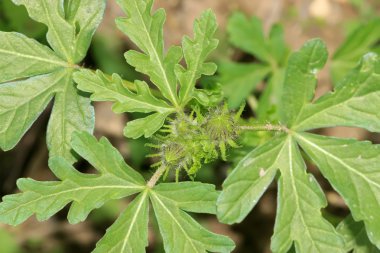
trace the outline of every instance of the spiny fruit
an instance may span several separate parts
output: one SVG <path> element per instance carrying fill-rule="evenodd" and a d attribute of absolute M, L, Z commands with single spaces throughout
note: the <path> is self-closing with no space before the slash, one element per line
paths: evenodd
<path fill-rule="evenodd" d="M 210 109 L 206 113 L 202 113 L 199 108 L 195 108 L 189 115 L 185 114 L 180 115 L 176 118 L 169 121 L 169 124 L 165 125 L 161 131 L 164 134 L 156 134 L 154 137 L 156 144 L 148 144 L 148 146 L 155 148 L 158 152 L 148 156 L 160 158 L 158 162 L 151 166 L 158 167 L 164 166 L 166 169 L 165 177 L 172 170 L 176 170 L 176 180 L 178 180 L 180 170 L 185 170 L 189 177 L 193 178 L 200 169 L 202 165 L 220 158 L 227 161 L 226 151 L 227 147 L 237 148 L 236 140 L 239 134 L 239 130 L 238 121 L 243 110 L 244 106 L 236 113 L 229 111 L 226 105 Z"/>

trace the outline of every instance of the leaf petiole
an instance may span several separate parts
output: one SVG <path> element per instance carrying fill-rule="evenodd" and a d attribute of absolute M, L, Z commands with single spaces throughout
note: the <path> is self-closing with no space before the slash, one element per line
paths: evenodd
<path fill-rule="evenodd" d="M 286 126 L 282 125 L 275 125 L 268 123 L 264 123 L 266 124 L 258 124 L 252 125 L 246 126 L 248 125 L 240 126 L 239 125 L 239 129 L 245 131 L 269 131 L 282 132 L 289 133 L 289 129 Z"/>
<path fill-rule="evenodd" d="M 147 184 L 148 189 L 149 188 L 153 188 L 164 173 L 165 172 L 167 168 L 165 166 L 161 166 L 160 168 L 156 170 L 156 171 L 150 179 Z"/>

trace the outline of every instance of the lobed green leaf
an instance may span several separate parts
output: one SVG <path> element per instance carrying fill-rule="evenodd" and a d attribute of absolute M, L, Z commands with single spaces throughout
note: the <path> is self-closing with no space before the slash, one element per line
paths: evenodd
<path fill-rule="evenodd" d="M 171 113 L 172 112 L 168 112 L 166 113 L 155 113 L 148 116 L 147 117 L 138 119 L 128 122 L 127 126 L 124 129 L 124 135 L 129 138 L 133 138 L 135 139 L 140 137 L 143 136 L 146 138 L 150 137 L 160 129 L 164 124 L 166 119 Z"/>
<path fill-rule="evenodd" d="M 118 28 L 126 34 L 142 51 L 141 53 L 133 50 L 128 51 L 125 55 L 128 63 L 135 67 L 137 71 L 148 75 L 153 83 L 159 88 L 162 93 L 174 106 L 178 105 L 177 87 L 176 78 L 174 71 L 174 67 L 178 64 L 182 57 L 182 53 L 180 47 L 171 47 L 166 54 L 164 53 L 163 26 L 166 17 L 165 12 L 162 8 L 151 15 L 153 0 L 117 0 L 118 3 L 127 15 L 127 18 L 118 18 L 116 21 Z"/>
<path fill-rule="evenodd" d="M 216 186 L 199 182 L 180 182 L 175 184 L 169 183 L 161 183 L 155 187 L 155 192 L 162 197 L 167 198 L 175 202 L 176 202 L 177 206 L 183 210 L 190 212 L 199 213 L 205 213 L 216 214 L 216 208 L 215 204 L 217 199 L 219 195 L 217 191 L 215 191 L 215 187 Z"/>
<path fill-rule="evenodd" d="M 332 138 L 305 133 L 299 133 L 296 137 L 301 146 L 317 165 L 323 174 L 329 181 L 337 192 L 342 196 L 350 209 L 355 220 L 364 222 L 370 240 L 380 249 L 380 217 L 377 210 L 380 208 L 380 171 L 379 167 L 380 161 L 380 146 L 371 144 L 370 142 L 361 142 L 356 140 Z"/>
<path fill-rule="evenodd" d="M 312 104 L 306 105 L 303 110 L 293 128 L 300 131 L 308 130 L 316 128 L 339 126 L 351 126 L 364 128 L 376 132 L 380 131 L 380 114 L 378 109 L 380 105 L 380 58 L 375 54 L 371 53 L 364 56 L 359 66 L 354 69 L 335 89 L 334 92 L 325 95 Z"/>
<path fill-rule="evenodd" d="M 144 191 L 129 204 L 125 211 L 121 214 L 117 220 L 107 231 L 105 236 L 97 243 L 96 248 L 92 253 L 102 253 L 106 252 L 111 253 L 146 253 L 145 249 L 148 245 L 148 231 L 149 209 L 149 201 L 147 191 Z"/>
<path fill-rule="evenodd" d="M 296 143 L 290 136 L 288 138 L 283 147 L 279 156 L 278 163 L 280 167 L 281 175 L 279 182 L 278 204 L 277 211 L 276 222 L 271 244 L 271 248 L 273 252 L 286 253 L 291 247 L 293 243 L 297 252 L 320 252 L 318 253 L 331 252 L 344 253 L 344 242 L 341 236 L 337 233 L 332 225 L 326 220 L 322 216 L 320 209 L 327 206 L 327 202 L 320 186 L 312 175 L 306 173 L 306 167 Z"/>
<path fill-rule="evenodd" d="M 73 61 L 78 62 L 82 61 L 85 57 L 92 40 L 94 34 L 102 19 L 106 4 L 106 0 L 79 0 L 81 1 L 73 0 L 64 0 L 65 7 L 65 18 L 71 25 L 74 29 L 75 34 L 75 38 L 73 42 Z M 70 31 L 71 33 L 74 31 Z"/>
<path fill-rule="evenodd" d="M 215 186 L 194 182 L 184 182 L 180 183 L 167 183 L 156 186 L 152 189 L 148 189 L 142 192 L 131 202 L 127 208 L 114 224 L 108 229 L 106 235 L 98 242 L 97 247 L 94 252 L 109 252 L 126 253 L 145 252 L 145 248 L 148 243 L 148 197 L 150 198 L 163 240 L 166 253 L 184 252 L 195 253 L 218 252 L 231 252 L 234 247 L 234 243 L 227 237 L 215 234 L 207 230 L 196 222 L 191 216 L 184 212 L 184 210 L 192 212 L 207 213 L 213 213 L 215 210 L 215 201 L 218 194 L 215 190 Z"/>
<path fill-rule="evenodd" d="M 96 101 L 111 101 L 115 102 L 112 110 L 118 113 L 127 112 L 139 112 L 146 113 L 155 112 L 164 113 L 173 110 L 166 102 L 153 96 L 147 84 L 142 81 L 135 81 L 136 93 L 133 92 L 127 88 L 119 75 L 113 74 L 111 78 L 106 77 L 99 69 L 95 74 L 89 70 L 82 70 L 79 72 L 75 73 L 74 78 L 80 90 L 91 93 L 91 100 Z"/>
<path fill-rule="evenodd" d="M 50 156 L 59 156 L 63 157 L 68 161 L 73 163 L 77 160 L 76 156 L 72 153 L 70 143 L 73 134 L 77 131 L 84 131 L 92 133 L 94 129 L 94 123 L 95 116 L 94 109 L 89 98 L 79 95 L 72 78 L 72 70 L 68 69 L 64 80 L 60 84 L 59 90 L 56 94 L 53 108 L 48 125 L 47 134 L 47 144 L 50 151 Z"/>
<path fill-rule="evenodd" d="M 299 51 L 292 54 L 289 59 L 288 66 L 286 71 L 281 102 L 280 103 L 280 108 L 281 122 L 285 124 L 289 127 L 293 125 L 305 105 L 313 98 L 315 89 L 317 82 L 316 74 L 326 63 L 328 55 L 326 45 L 319 39 L 314 39 L 305 43 Z"/>
<path fill-rule="evenodd" d="M 234 247 L 233 241 L 227 237 L 212 233 L 201 226 L 189 215 L 182 211 L 175 202 L 165 197 L 165 195 L 161 196 L 152 191 L 150 194 L 150 198 L 152 202 L 154 210 L 163 239 L 164 242 L 165 252 L 169 253 L 184 252 L 194 253 L 219 252 L 223 253 L 226 252 L 231 252 Z"/>
<path fill-rule="evenodd" d="M 186 69 L 180 65 L 177 65 L 175 71 L 178 79 L 181 86 L 179 96 L 182 104 L 186 104 L 192 98 L 196 82 L 202 75 L 213 75 L 217 68 L 216 64 L 206 61 L 211 52 L 215 50 L 218 44 L 218 40 L 214 38 L 217 27 L 215 14 L 210 10 L 206 10 L 194 24 L 194 39 L 185 36 L 182 43 L 183 54 L 187 65 Z"/>
<path fill-rule="evenodd" d="M 15 146 L 52 99 L 59 86 L 67 79 L 67 73 L 63 70 L 30 78 L 25 80 L 7 83 L 0 85 L 0 137 L 0 147 L 4 150 L 10 150 Z"/>
<path fill-rule="evenodd" d="M 69 65 L 54 53 L 51 49 L 21 34 L 13 32 L 0 32 L 0 69 L 1 67 L 0 83 L 37 75 L 46 74 L 53 72 L 63 67 L 67 67 Z"/>
<path fill-rule="evenodd" d="M 41 182 L 30 179 L 19 179 L 18 186 L 22 193 L 6 196 L 0 206 L 0 220 L 5 223 L 12 225 L 17 225 L 23 222 L 32 215 L 36 214 L 38 220 L 42 221 L 49 218 L 71 202 L 72 202 L 68 216 L 69 223 L 77 223 L 83 221 L 92 210 L 100 207 L 109 200 L 122 198 L 141 191 L 145 188 L 145 180 L 125 163 L 120 156 L 107 140 L 103 139 L 98 142 L 91 135 L 86 132 L 78 133 L 73 136 L 73 147 L 78 153 L 82 154 L 92 163 L 99 173 L 91 175 L 80 173 L 65 160 L 60 157 L 54 157 L 50 159 L 49 166 L 60 181 L 55 181 Z M 109 155 L 106 160 L 104 155 Z M 88 147 L 87 144 L 94 144 Z M 114 161 L 110 165 L 109 161 Z"/>
<path fill-rule="evenodd" d="M 47 132 L 47 140 L 50 156 L 61 156 L 70 162 L 75 162 L 76 158 L 71 151 L 70 142 L 71 135 L 75 131 L 83 131 L 92 132 L 94 127 L 94 112 L 89 99 L 75 88 L 72 75 L 78 68 L 77 64 L 84 58 L 94 33 L 101 20 L 105 7 L 105 0 L 64 1 L 60 0 L 37 0 L 33 1 L 19 0 L 12 0 L 16 4 L 25 6 L 31 18 L 48 26 L 47 40 L 54 51 L 25 36 L 15 33 L 8 33 L 0 32 L 0 65 L 2 69 L 0 73 L 0 82 L 8 82 L 1 84 L 0 92 L 0 117 L 4 123 L 0 135 L 0 148 L 7 150 L 14 147 L 46 107 L 50 100 L 54 97 L 54 105 Z M 13 96 L 12 102 L 9 101 L 9 96 Z M 30 78 L 18 81 L 23 78 Z"/>
<path fill-rule="evenodd" d="M 223 222 L 229 224 L 240 222 L 244 219 L 256 204 L 273 180 L 277 172 L 277 158 L 284 144 L 284 137 L 277 137 L 254 150 L 244 157 L 233 171 L 223 183 L 223 190 L 217 202 L 217 211 L 218 219 Z"/>

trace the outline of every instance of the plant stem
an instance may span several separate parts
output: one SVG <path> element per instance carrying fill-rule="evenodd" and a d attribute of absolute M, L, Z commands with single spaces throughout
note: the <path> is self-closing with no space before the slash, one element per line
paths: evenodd
<path fill-rule="evenodd" d="M 255 131 L 269 131 L 284 132 L 288 133 L 289 131 L 289 130 L 286 126 L 280 125 L 273 125 L 269 123 L 265 123 L 267 124 L 261 124 L 246 126 L 242 126 L 238 127 L 242 130 Z"/>
<path fill-rule="evenodd" d="M 149 188 L 153 188 L 156 184 L 157 182 L 166 170 L 167 169 L 163 166 L 160 167 L 160 168 L 156 170 L 156 171 L 150 179 L 147 184 L 147 185 Z"/>

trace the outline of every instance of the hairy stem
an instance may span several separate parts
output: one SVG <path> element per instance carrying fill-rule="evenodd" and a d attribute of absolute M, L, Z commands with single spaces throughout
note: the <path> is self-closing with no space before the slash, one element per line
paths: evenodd
<path fill-rule="evenodd" d="M 255 131 L 271 131 L 280 132 L 284 132 L 288 133 L 289 131 L 289 130 L 286 126 L 280 125 L 273 125 L 269 123 L 265 123 L 267 124 L 260 124 L 245 126 L 239 126 L 240 130 Z"/>
<path fill-rule="evenodd" d="M 156 170 L 156 171 L 150 179 L 147 184 L 147 185 L 149 188 L 153 188 L 156 184 L 157 182 L 166 170 L 167 169 L 163 166 L 160 167 L 160 168 Z"/>

